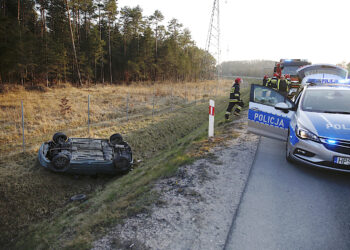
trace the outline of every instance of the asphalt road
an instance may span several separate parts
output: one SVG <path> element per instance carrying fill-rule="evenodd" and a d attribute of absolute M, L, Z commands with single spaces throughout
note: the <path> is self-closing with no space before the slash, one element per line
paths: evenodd
<path fill-rule="evenodd" d="M 336 173 L 288 163 L 285 159 L 284 150 L 286 143 L 262 137 L 259 146 L 251 173 L 236 216 L 233 221 L 225 249 L 253 250 L 259 249 L 350 249 L 350 174 Z"/>

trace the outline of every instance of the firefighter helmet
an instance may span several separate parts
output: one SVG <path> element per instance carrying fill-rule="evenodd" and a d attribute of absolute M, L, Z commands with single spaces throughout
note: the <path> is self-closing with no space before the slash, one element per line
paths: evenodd
<path fill-rule="evenodd" d="M 235 83 L 239 83 L 243 80 L 242 79 L 238 77 L 238 78 L 235 79 Z"/>

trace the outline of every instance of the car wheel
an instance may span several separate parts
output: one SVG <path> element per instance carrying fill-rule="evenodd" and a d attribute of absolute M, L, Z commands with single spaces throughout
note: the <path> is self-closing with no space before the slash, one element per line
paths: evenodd
<path fill-rule="evenodd" d="M 113 145 L 121 144 L 123 141 L 123 140 L 122 136 L 118 133 L 111 135 L 110 138 L 110 143 Z"/>
<path fill-rule="evenodd" d="M 65 134 L 61 132 L 58 132 L 54 134 L 53 138 L 53 142 L 56 144 L 62 143 L 66 142 L 68 138 Z"/>
<path fill-rule="evenodd" d="M 286 151 L 285 149 L 286 153 L 286 160 L 291 163 L 294 162 L 291 156 L 290 157 L 290 153 L 288 147 L 290 143 L 290 133 L 288 130 L 288 135 L 286 145 Z"/>
<path fill-rule="evenodd" d="M 87 196 L 84 194 L 77 194 L 79 195 L 75 195 L 70 198 L 71 201 L 83 201 L 87 199 Z"/>
<path fill-rule="evenodd" d="M 69 164 L 70 160 L 68 156 L 62 153 L 58 153 L 60 154 L 55 155 L 52 160 L 52 163 L 54 170 L 58 171 L 63 172 L 65 171 Z"/>
<path fill-rule="evenodd" d="M 114 166 L 118 171 L 122 173 L 126 173 L 130 171 L 131 169 L 131 165 L 128 159 L 124 157 L 120 156 L 116 156 L 118 157 L 115 157 L 114 162 L 113 160 Z"/>

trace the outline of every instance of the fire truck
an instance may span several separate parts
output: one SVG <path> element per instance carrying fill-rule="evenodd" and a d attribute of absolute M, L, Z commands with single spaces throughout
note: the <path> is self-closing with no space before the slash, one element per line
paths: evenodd
<path fill-rule="evenodd" d="M 280 59 L 280 61 L 275 63 L 274 72 L 275 73 L 280 77 L 282 74 L 285 75 L 287 74 L 290 75 L 291 85 L 288 87 L 290 88 L 289 95 L 290 97 L 293 96 L 300 86 L 300 82 L 298 78 L 297 70 L 302 67 L 307 65 L 311 65 L 311 62 L 310 62 L 305 59 Z"/>

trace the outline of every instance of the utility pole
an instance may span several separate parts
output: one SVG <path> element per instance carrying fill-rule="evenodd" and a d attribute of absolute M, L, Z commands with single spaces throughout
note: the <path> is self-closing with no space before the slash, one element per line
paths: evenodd
<path fill-rule="evenodd" d="M 216 58 L 216 73 L 218 83 L 221 76 L 220 55 L 221 55 L 220 40 L 221 33 L 220 32 L 220 0 L 214 0 L 209 26 L 205 50 Z"/>

